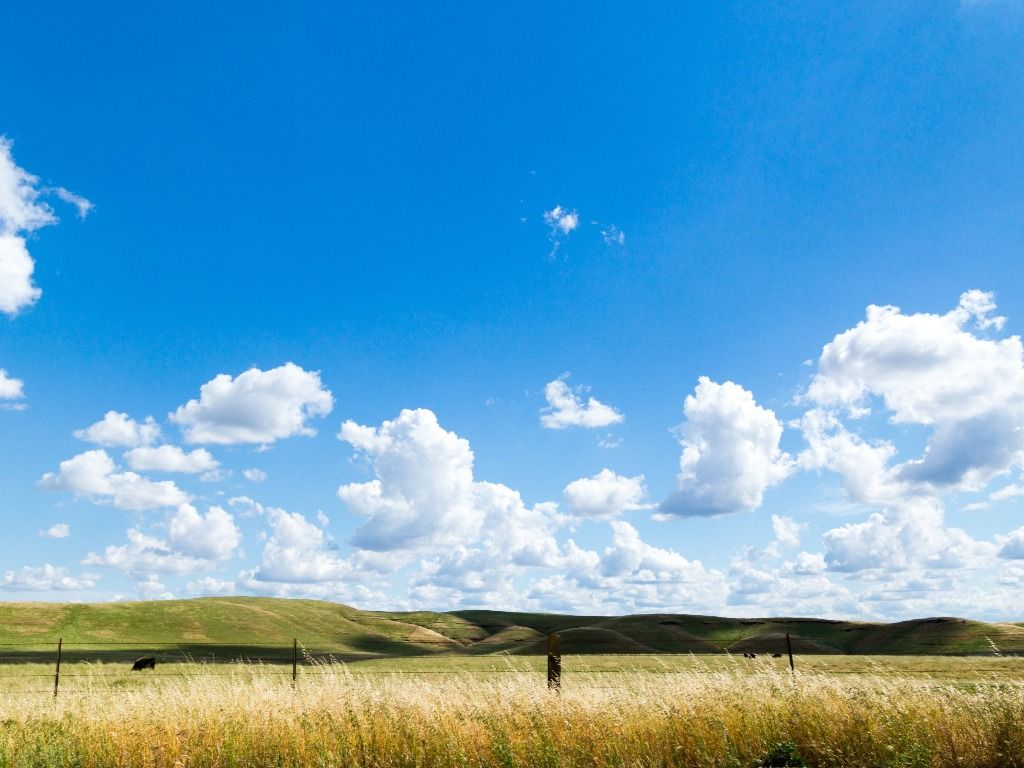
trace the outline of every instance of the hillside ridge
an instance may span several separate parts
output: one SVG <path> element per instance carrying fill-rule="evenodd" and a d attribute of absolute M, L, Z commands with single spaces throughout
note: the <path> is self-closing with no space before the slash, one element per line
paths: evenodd
<path fill-rule="evenodd" d="M 704 653 L 781 652 L 788 632 L 795 653 L 888 654 L 959 654 L 1024 653 L 1024 626 L 1016 623 L 988 623 L 953 617 L 930 617 L 889 623 L 794 617 L 736 618 L 670 613 L 594 616 L 485 610 L 435 611 L 364 611 L 344 604 L 313 600 L 253 597 L 227 597 L 178 600 L 106 603 L 0 603 L 0 648 L 5 658 L 52 644 L 61 637 L 69 651 L 89 649 L 128 653 L 155 646 L 229 656 L 233 653 L 262 657 L 290 646 L 294 637 L 307 653 L 336 655 L 350 658 L 434 654 L 543 654 L 545 635 L 560 633 L 563 653 Z"/>

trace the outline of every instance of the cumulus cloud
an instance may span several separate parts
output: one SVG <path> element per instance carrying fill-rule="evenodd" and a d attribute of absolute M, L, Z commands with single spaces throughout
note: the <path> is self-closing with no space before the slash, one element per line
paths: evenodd
<path fill-rule="evenodd" d="M 823 536 L 826 562 L 830 570 L 850 573 L 877 572 L 899 572 L 917 568 L 934 569 L 971 569 L 990 565 L 996 547 L 988 542 L 977 541 L 961 529 L 945 527 L 942 506 L 925 498 L 908 501 L 898 507 L 870 515 L 866 521 L 847 524 L 827 531 Z"/>
<path fill-rule="evenodd" d="M 924 454 L 892 467 L 886 466 L 893 450 L 879 445 L 871 473 L 879 486 L 897 484 L 896 494 L 977 490 L 1024 461 L 1024 350 L 1020 337 L 990 338 L 985 333 L 1002 329 L 1005 318 L 992 316 L 996 306 L 993 294 L 974 290 L 963 293 L 956 308 L 942 315 L 925 313 L 905 314 L 897 307 L 869 306 L 865 320 L 837 336 L 822 349 L 817 372 L 802 399 L 831 414 L 845 414 L 855 419 L 869 412 L 876 400 L 881 402 L 892 423 L 921 425 L 932 428 Z M 815 463 L 837 469 L 825 456 Z"/>
<path fill-rule="evenodd" d="M 23 381 L 9 376 L 6 370 L 0 368 L 0 401 L 20 400 L 24 398 Z M 23 410 L 25 405 L 20 403 L 0 403 L 0 409 L 11 410 Z"/>
<path fill-rule="evenodd" d="M 62 538 L 66 538 L 70 536 L 70 526 L 66 523 L 57 523 L 46 529 L 38 531 L 38 536 L 45 538 L 52 538 L 57 539 Z"/>
<path fill-rule="evenodd" d="M 111 410 L 104 415 L 103 419 L 86 428 L 74 431 L 74 435 L 77 439 L 106 447 L 124 447 L 131 448 L 150 445 L 159 438 L 161 430 L 151 416 L 142 422 L 135 421 L 126 414 Z"/>
<path fill-rule="evenodd" d="M 41 289 L 34 285 L 32 277 L 35 265 L 23 238 L 9 233 L 0 232 L 0 312 L 12 316 L 35 303 L 42 294 Z"/>
<path fill-rule="evenodd" d="M 84 574 L 80 576 L 71 576 L 67 568 L 45 564 L 38 567 L 26 566 L 18 571 L 12 570 L 5 571 L 0 581 L 0 590 L 11 591 L 35 591 L 39 592 L 56 591 L 72 591 L 90 589 L 96 586 L 99 577 L 89 574 Z"/>
<path fill-rule="evenodd" d="M 39 482 L 39 487 L 46 490 L 67 491 L 89 498 L 95 503 L 109 503 L 120 509 L 145 510 L 175 506 L 188 502 L 191 498 L 171 481 L 153 481 L 129 471 L 120 472 L 112 458 L 102 449 L 95 449 L 83 453 L 60 463 L 58 473 L 45 473 Z"/>
<path fill-rule="evenodd" d="M 25 236 L 43 227 L 58 222 L 52 208 L 41 198 L 48 193 L 55 193 L 60 199 L 70 202 L 78 208 L 80 215 L 84 216 L 92 206 L 88 201 L 62 188 L 51 190 L 39 188 L 38 178 L 19 167 L 12 157 L 12 141 L 0 136 L 0 311 L 12 316 L 35 303 L 41 295 L 41 291 L 33 282 L 34 262 L 27 248 Z"/>
<path fill-rule="evenodd" d="M 156 574 L 146 574 L 136 585 L 136 589 L 139 595 L 142 600 L 170 600 L 174 599 L 174 594 L 168 590 L 166 586 L 160 581 Z"/>
<path fill-rule="evenodd" d="M 190 504 L 182 504 L 166 517 L 165 524 L 168 536 L 164 538 L 144 533 L 135 527 L 127 531 L 125 544 L 107 546 L 102 554 L 89 553 L 82 563 L 88 565 L 98 565 L 117 568 L 138 578 L 157 573 L 190 573 L 214 568 L 217 562 L 226 560 L 235 554 L 241 541 L 241 535 L 231 515 L 219 507 L 211 506 L 205 516 Z"/>
<path fill-rule="evenodd" d="M 624 512 L 650 508 L 643 502 L 647 494 L 643 475 L 631 477 L 622 476 L 606 468 L 591 477 L 581 478 L 572 482 L 565 487 L 563 494 L 569 509 L 578 516 L 594 518 L 615 518 Z"/>
<path fill-rule="evenodd" d="M 378 427 L 361 426 L 349 420 L 343 424 L 338 438 L 351 444 L 371 465 L 376 478 L 368 482 L 342 485 L 337 494 L 353 512 L 368 519 L 353 536 L 353 544 L 368 550 L 434 549 L 461 545 L 468 541 L 493 540 L 511 557 L 526 560 L 543 558 L 553 545 L 546 533 L 557 520 L 551 504 L 527 508 L 518 493 L 504 485 L 475 481 L 473 474 L 473 453 L 467 440 L 441 427 L 433 411 L 404 409 L 396 419 L 384 422 Z"/>
<path fill-rule="evenodd" d="M 659 611 L 698 612 L 719 613 L 729 593 L 725 575 L 671 549 L 656 547 L 644 541 L 635 527 L 623 521 L 614 520 L 609 523 L 612 531 L 612 543 L 600 554 L 579 549 L 570 539 L 566 551 L 566 562 L 559 573 L 535 580 L 526 594 L 529 599 L 550 610 L 628 613 Z"/>
<path fill-rule="evenodd" d="M 205 517 L 191 504 L 182 504 L 167 518 L 168 543 L 173 550 L 192 556 L 208 560 L 225 560 L 233 555 L 241 542 L 241 534 L 234 522 L 232 515 L 219 506 L 209 506 Z"/>
<path fill-rule="evenodd" d="M 553 259 L 565 238 L 578 228 L 580 221 L 578 213 L 574 210 L 570 210 L 559 205 L 543 213 L 543 218 L 549 229 L 549 236 L 553 244 L 548 256 L 549 259 Z"/>
<path fill-rule="evenodd" d="M 677 481 L 677 491 L 661 504 L 662 514 L 685 516 L 711 516 L 755 509 L 759 507 L 767 490 L 786 478 L 794 470 L 794 460 L 779 448 L 783 429 L 773 411 L 758 405 L 751 393 L 733 382 L 718 384 L 705 377 L 701 377 L 693 395 L 687 396 L 684 406 L 686 420 L 680 429 L 683 449 Z"/>
<path fill-rule="evenodd" d="M 261 483 L 266 481 L 268 476 L 266 472 L 257 468 L 249 468 L 242 471 L 243 477 L 248 481 L 254 483 Z"/>
<path fill-rule="evenodd" d="M 191 443 L 234 444 L 242 443 L 268 445 L 278 440 L 298 435 L 311 436 L 317 432 L 307 424 L 310 419 L 327 415 L 333 408 L 333 395 L 323 386 L 318 372 L 309 372 L 291 362 L 268 371 L 252 368 L 234 378 L 226 374 L 220 374 L 202 386 L 199 400 L 192 399 L 169 416 L 170 420 L 181 427 L 186 440 Z"/>
<path fill-rule="evenodd" d="M 570 374 L 567 373 L 545 385 L 545 396 L 548 406 L 541 410 L 541 424 L 547 429 L 562 429 L 570 427 L 599 428 L 620 423 L 624 420 L 624 416 L 614 408 L 590 397 L 584 402 L 583 395 L 587 390 L 583 387 L 571 388 L 567 382 Z"/>
<path fill-rule="evenodd" d="M 1003 538 L 998 553 L 999 557 L 1007 559 L 1016 560 L 1024 559 L 1024 527 L 1020 527 Z"/>
<path fill-rule="evenodd" d="M 213 577 L 204 577 L 200 579 L 187 582 L 186 589 L 188 593 L 195 596 L 232 596 L 238 592 L 235 582 L 231 580 L 218 579 Z"/>
<path fill-rule="evenodd" d="M 564 208 L 560 205 L 557 205 L 550 210 L 544 212 L 543 217 L 545 222 L 552 230 L 553 234 L 557 233 L 563 236 L 567 236 L 579 227 L 579 216 L 577 211 Z"/>
<path fill-rule="evenodd" d="M 791 518 L 774 514 L 770 517 L 776 542 L 783 548 L 792 548 L 798 546 L 800 542 L 800 531 L 807 526 L 798 522 Z"/>
<path fill-rule="evenodd" d="M 198 474 L 215 470 L 220 465 L 206 449 L 200 448 L 187 452 L 179 447 L 171 445 L 162 445 L 157 447 L 141 446 L 128 451 L 123 456 L 134 470 L 175 473 Z"/>
<path fill-rule="evenodd" d="M 301 515 L 277 508 L 267 508 L 266 513 L 272 532 L 264 547 L 259 567 L 248 576 L 250 580 L 295 583 L 324 582 L 338 582 L 353 576 L 354 572 L 351 562 L 345 560 L 329 548 L 330 538 L 324 530 Z"/>

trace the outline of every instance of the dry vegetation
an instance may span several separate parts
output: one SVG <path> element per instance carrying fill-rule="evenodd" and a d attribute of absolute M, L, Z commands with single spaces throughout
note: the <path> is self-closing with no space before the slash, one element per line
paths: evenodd
<path fill-rule="evenodd" d="M 1024 687 L 1017 659 L 986 660 L 990 672 L 966 683 L 963 675 L 906 674 L 875 660 L 867 671 L 806 671 L 792 678 L 784 666 L 715 659 L 710 665 L 698 660 L 639 671 L 574 671 L 574 659 L 566 659 L 565 687 L 560 695 L 547 692 L 535 663 L 490 661 L 491 667 L 440 674 L 435 666 L 393 674 L 340 664 L 305 668 L 295 689 L 280 668 L 251 665 L 185 665 L 171 670 L 185 674 L 134 678 L 101 664 L 70 670 L 60 697 L 32 691 L 47 687 L 34 665 L 6 684 L 0 708 L 0 766 L 750 766 L 754 765 L 986 767 L 1024 766 Z"/>

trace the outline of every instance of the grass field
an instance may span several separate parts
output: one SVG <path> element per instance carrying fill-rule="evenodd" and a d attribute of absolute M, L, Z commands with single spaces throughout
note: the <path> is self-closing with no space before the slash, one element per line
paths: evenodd
<path fill-rule="evenodd" d="M 296 687 L 291 687 L 291 666 L 237 663 L 160 665 L 154 672 L 132 673 L 121 664 L 70 664 L 62 670 L 61 695 L 52 696 L 52 667 L 23 663 L 0 668 L 0 766 L 32 766 L 711 766 L 801 765 L 814 766 L 985 767 L 1024 766 L 1024 658 L 798 656 L 798 674 L 792 676 L 784 660 L 722 656 L 565 656 L 561 694 L 546 690 L 542 657 L 503 655 L 492 657 L 450 656 L 301 666 Z"/>
<path fill-rule="evenodd" d="M 800 619 L 741 620 L 679 615 L 591 617 L 485 612 L 384 614 L 313 601 L 233 598 L 106 605 L 0 604 L 0 766 L 196 768 L 230 766 L 550 766 L 665 766 L 749 768 L 769 765 L 902 768 L 1024 768 L 1024 658 L 1021 626 L 942 619 L 876 624 Z M 547 690 L 541 647 L 548 632 L 559 633 L 564 651 L 562 692 Z M 788 660 L 764 653 L 780 648 L 788 631 L 794 640 L 796 674 L 790 674 Z M 158 657 L 157 669 L 131 673 L 129 661 L 145 654 Z M 64 639 L 59 695 L 53 696 L 56 638 Z M 296 681 L 292 685 L 291 640 L 301 638 Z M 873 646 L 887 653 L 855 653 Z"/>
<path fill-rule="evenodd" d="M 487 611 L 431 612 L 372 612 L 323 601 L 238 597 L 96 604 L 0 603 L 0 662 L 17 660 L 33 650 L 48 650 L 63 636 L 70 653 L 86 650 L 99 652 L 91 658 L 124 658 L 153 649 L 182 650 L 196 655 L 276 657 L 296 638 L 312 651 L 349 657 L 442 654 L 542 653 L 546 634 L 560 633 L 563 651 L 570 654 L 601 654 L 730 653 L 783 651 L 788 632 L 795 651 L 802 654 L 989 654 L 992 642 L 1005 653 L 1024 653 L 1024 627 L 1010 623 L 986 623 L 951 617 L 935 617 L 895 623 L 850 622 L 807 618 L 738 619 L 674 614 L 619 616 L 585 616 Z"/>

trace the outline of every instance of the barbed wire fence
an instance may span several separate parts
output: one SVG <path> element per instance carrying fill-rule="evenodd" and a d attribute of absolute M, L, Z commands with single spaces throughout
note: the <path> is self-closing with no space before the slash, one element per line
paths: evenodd
<path fill-rule="evenodd" d="M 425 652 L 423 648 L 435 645 L 456 651 L 464 647 L 450 639 L 373 638 L 377 643 L 387 646 L 391 653 L 304 647 L 295 637 L 290 644 L 222 641 L 199 641 L 192 643 L 151 639 L 127 641 L 66 640 L 61 637 L 50 643 L 34 641 L 0 643 L 0 679 L 31 680 L 33 685 L 52 680 L 52 688 L 1 689 L 6 693 L 67 695 L 95 693 L 97 684 L 104 690 L 136 691 L 151 678 L 203 676 L 237 677 L 240 670 L 251 672 L 254 676 L 291 678 L 291 686 L 297 687 L 300 677 L 337 673 L 338 664 L 345 664 L 346 673 L 352 674 L 352 662 L 424 659 L 436 659 L 443 654 Z M 533 667 L 446 669 L 374 669 L 367 674 L 410 675 L 414 676 L 463 674 L 482 675 L 534 674 L 540 671 Z M 562 682 L 562 657 L 559 633 L 551 633 L 541 641 L 547 650 L 531 656 L 546 656 L 546 683 L 549 690 L 560 693 Z M 126 665 L 141 654 L 146 654 L 135 662 L 153 658 L 153 668 L 139 670 L 139 676 L 113 665 Z M 7 672 L 14 664 L 53 665 L 53 672 Z M 785 638 L 790 674 L 796 674 L 790 637 L 787 633 Z M 587 674 L 622 673 L 620 669 L 588 669 Z M 87 681 L 88 689 L 68 688 L 69 681 Z M 350 636 L 365 641 L 367 636 L 352 632 Z M 449 658 L 467 659 L 475 657 L 452 654 Z M 83 663 L 88 665 L 86 671 L 77 671 Z M 400 655 L 392 652 L 400 648 L 404 651 Z M 503 657 L 522 659 L 522 655 Z"/>

